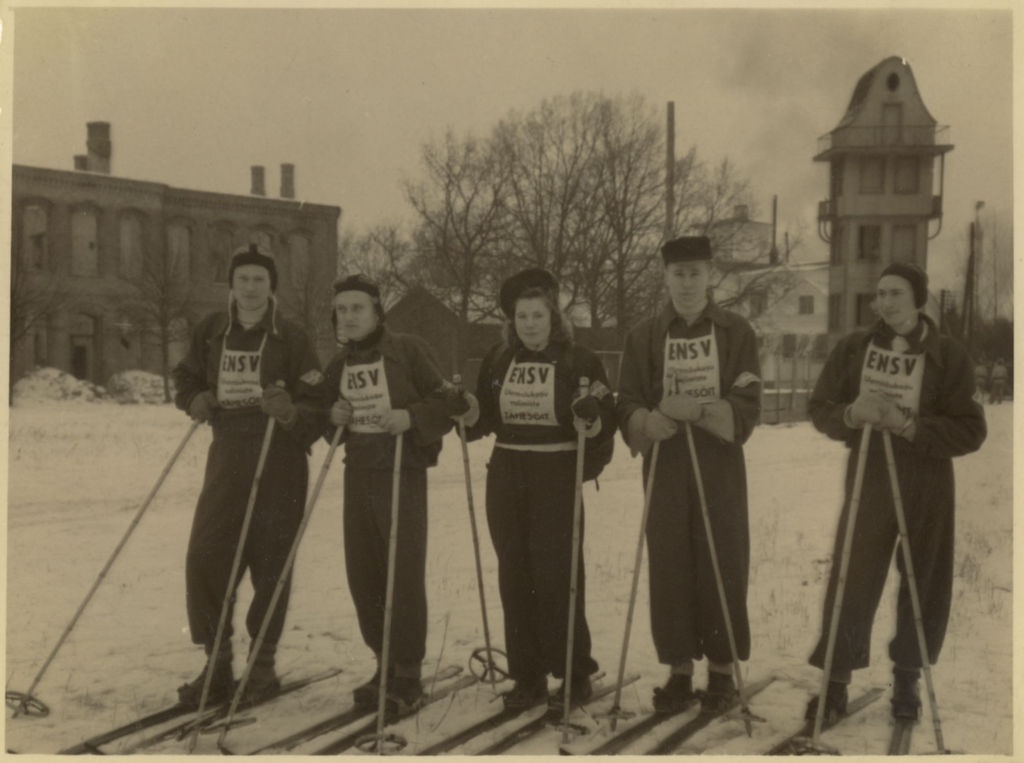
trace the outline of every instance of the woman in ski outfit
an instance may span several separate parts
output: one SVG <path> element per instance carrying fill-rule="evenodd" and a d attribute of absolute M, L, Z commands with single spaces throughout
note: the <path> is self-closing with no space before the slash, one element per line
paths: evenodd
<path fill-rule="evenodd" d="M 233 688 L 231 639 L 233 622 L 229 610 L 218 654 L 213 654 L 217 627 L 269 415 L 277 420 L 255 502 L 239 576 L 248 568 L 255 592 L 245 622 L 251 638 L 258 633 L 303 515 L 308 479 L 307 452 L 320 433 L 326 394 L 319 361 L 303 329 L 279 315 L 275 296 L 277 273 L 274 260 L 254 244 L 235 252 L 230 265 L 228 311 L 209 314 L 196 326 L 187 355 L 173 370 L 177 407 L 188 412 L 192 419 L 211 423 L 213 432 L 202 489 L 195 511 L 186 560 L 187 607 L 192 640 L 206 649 L 207 665 L 197 679 L 179 688 L 179 699 L 185 706 L 199 706 L 206 672 L 212 669 L 209 702 L 230 698 Z M 276 646 L 283 630 L 291 580 L 285 585 L 245 689 L 250 699 L 273 693 L 280 686 L 274 668 Z"/>
<path fill-rule="evenodd" d="M 974 400 L 973 366 L 963 347 L 948 336 L 940 335 L 934 323 L 921 312 L 927 300 L 927 277 L 923 270 L 910 263 L 894 263 L 884 269 L 877 285 L 876 307 L 881 319 L 869 330 L 858 330 L 841 340 L 829 355 L 809 402 L 809 413 L 817 430 L 849 446 L 844 501 L 832 559 L 841 557 L 862 428 L 872 425 L 847 579 L 856 583 L 845 587 L 825 705 L 826 719 L 845 714 L 851 671 L 868 666 L 872 624 L 897 539 L 897 521 L 881 431 L 890 433 L 920 602 L 929 663 L 937 661 L 945 633 L 951 601 L 955 515 L 952 457 L 976 451 L 985 439 L 986 425 L 982 409 Z M 901 579 L 898 597 L 896 633 L 888 648 L 893 667 L 892 713 L 897 718 L 917 719 L 920 708 L 918 677 L 922 666 L 902 553 L 896 553 Z M 839 565 L 834 562 L 826 593 L 821 636 L 809 663 L 823 669 Z M 808 717 L 814 717 L 816 698 L 808 704 Z"/>
<path fill-rule="evenodd" d="M 403 433 L 396 560 L 389 653 L 387 711 L 402 714 L 415 707 L 422 698 L 421 664 L 425 656 L 427 617 L 425 578 L 427 531 L 427 468 L 436 465 L 443 435 L 453 426 L 450 416 L 463 410 L 452 410 L 439 369 L 427 344 L 417 336 L 393 333 L 385 326 L 378 286 L 359 274 L 335 282 L 332 317 L 341 348 L 324 369 L 330 407 L 327 439 L 333 438 L 336 427 L 342 427 L 345 456 L 343 524 L 347 577 L 363 638 L 378 660 L 377 673 L 354 691 L 354 702 L 362 707 L 377 706 L 382 654 L 393 477 L 396 436 Z"/>
<path fill-rule="evenodd" d="M 662 247 L 665 281 L 671 301 L 654 317 L 644 320 L 627 335 L 620 372 L 617 413 L 619 426 L 631 451 L 643 453 L 645 482 L 650 468 L 653 442 L 660 442 L 646 532 L 648 549 L 652 635 L 660 663 L 670 666 L 668 682 L 655 689 L 653 701 L 656 713 L 680 712 L 697 699 L 693 687 L 694 660 L 708 657 L 708 684 L 702 698 L 704 710 L 717 713 L 735 699 L 734 664 L 710 555 L 685 427 L 690 424 L 697 457 L 739 660 L 747 660 L 751 648 L 746 602 L 749 562 L 749 537 L 745 464 L 742 446 L 759 420 L 761 382 L 756 340 L 752 327 L 741 316 L 718 307 L 708 296 L 712 252 L 706 236 L 673 239 Z"/>
<path fill-rule="evenodd" d="M 503 700 L 508 709 L 523 709 L 547 698 L 547 674 L 565 679 L 575 488 L 577 428 L 582 427 L 593 445 L 611 445 L 614 434 L 614 406 L 603 364 L 593 352 L 573 342 L 570 326 L 558 308 L 558 284 L 550 272 L 529 268 L 509 278 L 501 287 L 499 302 L 506 319 L 505 340 L 491 348 L 483 359 L 467 424 L 479 410 L 479 418 L 466 432 L 471 441 L 492 433 L 497 436 L 487 472 L 486 507 L 489 529 L 497 555 L 509 672 L 515 683 Z M 591 639 L 585 615 L 584 563 L 581 549 L 578 568 L 570 691 L 570 702 L 584 702 L 592 692 L 590 677 L 598 668 L 591 654 Z M 563 702 L 566 688 L 564 682 L 552 701 Z M 581 377 L 586 377 L 587 388 L 580 389 Z"/>

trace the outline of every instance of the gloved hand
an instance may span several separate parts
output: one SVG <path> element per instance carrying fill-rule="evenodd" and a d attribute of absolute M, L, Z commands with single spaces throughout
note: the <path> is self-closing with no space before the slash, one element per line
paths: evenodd
<path fill-rule="evenodd" d="M 297 419 L 297 410 L 287 390 L 279 386 L 269 386 L 264 389 L 261 404 L 261 410 L 285 426 L 290 426 Z"/>
<path fill-rule="evenodd" d="M 875 427 L 881 421 L 885 406 L 889 403 L 874 393 L 861 393 L 853 403 L 848 406 L 844 414 L 847 423 L 854 428 L 863 428 L 867 423 Z"/>
<path fill-rule="evenodd" d="M 213 391 L 209 390 L 204 390 L 193 397 L 188 408 L 188 414 L 194 421 L 201 422 L 207 422 L 211 420 L 219 407 L 219 403 Z"/>
<path fill-rule="evenodd" d="M 340 428 L 346 427 L 353 414 L 353 407 L 350 402 L 343 398 L 339 398 L 332 406 L 329 413 L 330 422 L 334 426 Z"/>
<path fill-rule="evenodd" d="M 893 402 L 889 400 L 883 400 L 881 407 L 881 416 L 877 426 L 881 429 L 893 432 L 899 432 L 904 428 L 907 423 L 907 415 Z"/>
<path fill-rule="evenodd" d="M 381 417 L 380 424 L 386 431 L 393 435 L 397 435 L 409 430 L 412 425 L 411 415 L 408 410 L 402 409 L 392 409 Z"/>
<path fill-rule="evenodd" d="M 576 419 L 582 420 L 587 427 L 591 426 L 600 416 L 600 408 L 598 398 L 591 394 L 587 394 L 576 398 L 571 405 L 571 409 L 573 414 Z"/>
<path fill-rule="evenodd" d="M 664 398 L 659 405 L 658 410 L 666 416 L 677 421 L 690 422 L 696 422 L 702 417 L 703 407 L 695 398 L 687 394 L 677 394 Z"/>
<path fill-rule="evenodd" d="M 658 441 L 665 440 L 675 435 L 678 431 L 678 425 L 671 419 L 656 409 L 649 412 L 644 421 L 643 428 L 643 434 L 652 441 Z"/>
<path fill-rule="evenodd" d="M 480 413 L 479 400 L 472 394 L 464 391 L 461 396 L 464 401 L 465 410 L 460 413 L 449 414 L 451 418 L 457 421 L 461 420 L 465 426 L 473 426 L 479 419 Z"/>

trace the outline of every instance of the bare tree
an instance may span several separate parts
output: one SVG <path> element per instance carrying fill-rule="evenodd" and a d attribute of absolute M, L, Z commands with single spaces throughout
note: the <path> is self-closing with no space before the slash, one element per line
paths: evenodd
<path fill-rule="evenodd" d="M 459 319 L 460 330 L 457 339 L 457 351 L 460 360 L 464 359 L 466 344 L 466 325 L 493 313 L 497 279 L 501 270 L 499 256 L 507 231 L 505 201 L 507 182 L 506 168 L 497 160 L 492 144 L 479 141 L 471 136 L 459 139 L 449 130 L 442 142 L 423 145 L 421 160 L 426 178 L 419 182 L 406 184 L 406 197 L 418 216 L 419 225 L 414 235 L 415 253 L 412 268 L 422 285 L 451 309 Z"/>
<path fill-rule="evenodd" d="M 141 275 L 127 280 L 131 288 L 131 295 L 125 298 L 121 306 L 125 314 L 140 327 L 142 336 L 158 346 L 160 354 L 160 368 L 164 383 L 165 402 L 171 402 L 170 379 L 171 364 L 170 355 L 172 343 L 189 341 L 189 327 L 196 321 L 199 303 L 193 295 L 195 289 L 187 276 L 186 265 L 181 258 L 163 250 L 155 255 L 147 253 L 143 258 Z"/>
<path fill-rule="evenodd" d="M 14 366 L 14 360 L 22 348 L 25 340 L 39 328 L 45 328 L 49 317 L 67 308 L 71 301 L 71 296 L 61 276 L 46 270 L 33 271 L 27 267 L 21 256 L 16 256 L 11 259 L 10 328 L 10 350 L 11 370 Z"/>
<path fill-rule="evenodd" d="M 339 242 L 338 276 L 343 277 L 349 274 L 361 273 L 379 286 L 383 307 L 387 309 L 401 298 L 416 279 L 409 269 L 412 258 L 412 245 L 397 223 L 382 223 L 361 234 L 349 231 L 343 233 Z"/>

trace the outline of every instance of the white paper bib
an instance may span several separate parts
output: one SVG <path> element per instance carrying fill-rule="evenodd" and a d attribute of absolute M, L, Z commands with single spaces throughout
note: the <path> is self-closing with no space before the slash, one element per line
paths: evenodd
<path fill-rule="evenodd" d="M 381 433 L 386 431 L 380 423 L 383 416 L 391 410 L 390 395 L 384 368 L 384 362 L 382 358 L 373 363 L 350 366 L 346 364 L 341 374 L 339 391 L 342 397 L 352 403 L 353 413 L 348 425 L 349 431 L 363 433 Z"/>
<path fill-rule="evenodd" d="M 537 426 L 558 426 L 555 410 L 555 367 L 552 363 L 536 362 L 528 362 L 518 363 L 513 361 L 507 370 L 499 400 L 499 406 L 504 424 L 525 424 Z"/>
<path fill-rule="evenodd" d="M 867 349 L 861 375 L 860 392 L 871 392 L 893 401 L 908 415 L 918 415 L 925 360 L 924 354 L 905 354 L 883 349 L 872 342 Z"/>
<path fill-rule="evenodd" d="M 710 403 L 720 398 L 719 380 L 719 359 L 715 334 L 713 327 L 706 336 L 691 338 L 680 338 L 666 337 L 664 351 L 663 399 L 674 395 L 685 394 L 692 396 L 702 403 Z"/>
<path fill-rule="evenodd" d="M 222 349 L 217 386 L 217 399 L 220 406 L 226 409 L 234 409 L 258 406 L 262 398 L 262 388 L 260 374 L 261 359 L 266 337 L 258 350 L 249 351 Z"/>

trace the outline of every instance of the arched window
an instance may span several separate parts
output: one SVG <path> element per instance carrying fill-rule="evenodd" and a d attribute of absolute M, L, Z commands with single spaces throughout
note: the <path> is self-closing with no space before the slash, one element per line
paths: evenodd
<path fill-rule="evenodd" d="M 77 378 L 85 380 L 92 380 L 95 367 L 95 342 L 97 333 L 96 318 L 88 314 L 80 313 L 72 317 L 70 332 L 71 357 L 70 359 L 71 373 Z"/>
<path fill-rule="evenodd" d="M 190 276 L 191 246 L 191 230 L 187 223 L 180 221 L 169 223 L 167 230 L 167 245 L 166 245 L 168 272 L 173 279 L 186 282 Z"/>
<path fill-rule="evenodd" d="M 48 217 L 46 209 L 42 206 L 37 204 L 30 204 L 24 207 L 22 218 L 22 244 L 21 261 L 24 266 L 34 270 L 45 270 L 48 265 Z"/>
<path fill-rule="evenodd" d="M 311 269 L 310 252 L 310 242 L 307 235 L 300 233 L 290 233 L 288 237 L 288 265 L 291 284 L 297 292 L 304 293 L 310 284 Z"/>
<path fill-rule="evenodd" d="M 98 272 L 98 260 L 97 217 L 94 210 L 86 208 L 74 210 L 71 219 L 71 274 L 77 276 L 96 276 Z"/>
<path fill-rule="evenodd" d="M 209 257 L 209 269 L 214 282 L 227 282 L 228 271 L 233 245 L 234 236 L 231 227 L 222 224 L 214 227 L 211 231 Z"/>
<path fill-rule="evenodd" d="M 272 232 L 264 229 L 253 230 L 250 236 L 250 242 L 258 244 L 261 248 L 270 253 L 271 257 L 276 255 L 273 245 L 274 236 Z"/>
<path fill-rule="evenodd" d="M 119 223 L 119 248 L 118 273 L 121 278 L 128 280 L 135 280 L 141 277 L 143 269 L 143 226 L 141 216 L 136 212 L 124 212 L 121 217 Z"/>

